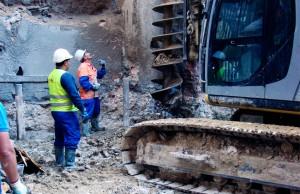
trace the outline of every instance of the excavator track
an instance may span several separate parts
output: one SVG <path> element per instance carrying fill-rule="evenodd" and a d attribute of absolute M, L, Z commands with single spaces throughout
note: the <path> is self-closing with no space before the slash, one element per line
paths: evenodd
<path fill-rule="evenodd" d="M 122 156 L 123 162 L 128 171 L 128 173 L 143 181 L 189 193 L 256 193 L 279 194 L 289 193 L 293 194 L 300 193 L 300 128 L 283 126 L 247 123 L 230 121 L 222 121 L 207 119 L 165 119 L 163 120 L 147 121 L 135 125 L 129 129 L 125 134 L 122 146 Z"/>
<path fill-rule="evenodd" d="M 152 52 L 155 56 L 153 61 L 152 68 L 156 69 L 161 72 L 161 77 L 152 81 L 160 84 L 163 86 L 161 88 L 153 92 L 152 93 L 153 98 L 165 104 L 172 104 L 176 98 L 181 95 L 180 92 L 180 88 L 183 82 L 183 80 L 178 70 L 178 65 L 181 65 L 183 62 L 183 52 L 184 48 L 183 43 L 184 37 L 183 26 L 184 18 L 183 14 L 183 10 L 184 0 L 163 0 L 153 8 L 153 11 L 158 13 L 161 15 L 161 19 L 153 22 L 152 25 L 157 27 L 161 29 L 161 34 L 157 35 L 152 38 Z"/>

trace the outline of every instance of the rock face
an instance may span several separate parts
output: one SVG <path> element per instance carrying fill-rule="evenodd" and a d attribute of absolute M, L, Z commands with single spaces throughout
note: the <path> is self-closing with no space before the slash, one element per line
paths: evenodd
<path fill-rule="evenodd" d="M 57 0 L 50 0 L 49 3 L 53 7 L 53 11 L 58 12 L 76 13 L 83 14 L 81 13 L 93 14 L 104 9 L 108 8 L 110 5 L 111 0 L 100 0 L 102 1 L 94 0 L 63 0 L 65 1 Z"/>
<path fill-rule="evenodd" d="M 23 84 L 23 93 L 25 101 L 43 101 L 48 100 L 47 77 L 54 67 L 52 60 L 52 56 L 55 49 L 60 48 L 67 48 L 72 54 L 79 48 L 88 49 L 95 57 L 95 66 L 98 67 L 97 61 L 101 58 L 107 61 L 107 68 L 112 78 L 121 71 L 122 23 L 120 19 L 121 15 L 110 14 L 116 16 L 114 17 L 103 15 L 95 15 L 93 16 L 85 14 L 84 16 L 79 15 L 71 16 L 54 15 L 49 18 L 42 15 L 32 16 L 25 6 L 20 6 L 6 7 L 0 2 L 0 59 L 3 63 L 0 67 L 0 82 L 1 86 L 0 91 L 1 95 L 0 100 L 10 102 L 14 100 L 14 83 L 17 82 L 14 76 L 19 75 L 18 71 L 21 66 L 24 77 L 30 76 L 34 77 Z M 76 77 L 76 73 L 79 62 L 71 60 L 70 72 Z M 44 76 L 42 83 L 34 81 L 36 76 Z M 102 0 L 101 4 L 106 4 Z"/>
<path fill-rule="evenodd" d="M 22 4 L 28 6 L 34 5 L 34 6 L 38 5 L 39 6 L 51 6 L 52 10 L 52 11 L 60 13 L 76 13 L 83 14 L 81 13 L 89 14 L 93 14 L 97 12 L 107 8 L 112 5 L 110 0 L 100 0 L 102 1 L 94 0 L 63 0 L 65 1 L 57 0 L 3 0 L 3 3 L 8 6 L 11 6 L 15 4 Z"/>

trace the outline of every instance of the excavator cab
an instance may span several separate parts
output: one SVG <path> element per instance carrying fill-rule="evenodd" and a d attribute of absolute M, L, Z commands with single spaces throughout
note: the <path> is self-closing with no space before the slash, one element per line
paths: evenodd
<path fill-rule="evenodd" d="M 293 0 L 215 0 L 209 2 L 211 8 L 207 20 L 205 32 L 207 39 L 202 39 L 204 47 L 202 47 L 202 54 L 206 57 L 201 63 L 205 66 L 206 82 L 205 89 L 212 104 L 220 103 L 224 106 L 243 107 L 251 107 L 271 109 L 282 109 L 294 111 L 300 111 L 294 108 L 300 101 L 298 93 L 300 68 L 298 52 L 299 54 L 299 41 L 296 29 L 297 24 L 296 17 L 296 8 L 300 6 L 300 2 Z"/>

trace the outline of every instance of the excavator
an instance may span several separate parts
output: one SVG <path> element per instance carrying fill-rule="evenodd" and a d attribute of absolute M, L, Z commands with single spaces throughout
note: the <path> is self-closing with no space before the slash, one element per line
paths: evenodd
<path fill-rule="evenodd" d="M 206 95 L 206 102 L 215 106 L 235 108 L 236 112 L 232 116 L 230 120 L 222 120 L 203 118 L 177 118 L 146 121 L 134 125 L 126 131 L 122 145 L 122 160 L 129 174 L 140 180 L 187 193 L 205 193 L 294 194 L 300 193 L 300 130 L 299 126 L 300 94 L 299 88 L 300 78 L 300 20 L 300 1 L 295 0 L 161 0 L 152 10 L 162 18 L 152 23 L 162 33 L 153 37 L 151 44 L 154 56 L 152 67 L 160 72 L 161 77 L 152 81 L 162 86 L 151 93 L 153 98 L 165 106 L 174 109 L 188 92 L 185 92 L 194 85 L 199 86 Z"/>

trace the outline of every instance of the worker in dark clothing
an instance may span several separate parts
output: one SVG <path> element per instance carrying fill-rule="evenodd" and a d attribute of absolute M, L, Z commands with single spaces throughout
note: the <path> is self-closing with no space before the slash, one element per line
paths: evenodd
<path fill-rule="evenodd" d="M 75 154 L 78 144 L 80 140 L 80 129 L 78 117 L 77 113 L 78 108 L 82 114 L 83 121 L 87 119 L 88 115 L 84 107 L 79 94 L 78 90 L 76 86 L 74 77 L 69 73 L 67 72 L 70 65 L 69 60 L 73 57 L 67 50 L 63 49 L 58 49 L 54 52 L 53 61 L 56 64 L 56 68 L 51 72 L 48 78 L 49 91 L 50 97 L 51 110 L 55 123 L 55 150 L 56 164 L 59 166 L 65 166 L 65 168 L 71 169 L 75 167 Z"/>
<path fill-rule="evenodd" d="M 17 169 L 16 155 L 14 149 L 14 147 L 9 137 L 9 127 L 8 123 L 7 116 L 4 106 L 0 102 L 0 160 L 2 167 L 6 174 L 9 182 L 12 188 L 14 194 L 30 194 L 30 192 L 28 188 L 21 182 Z M 1 186 L 1 178 L 0 181 L 0 193 L 2 193 Z"/>

